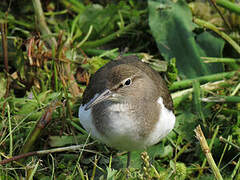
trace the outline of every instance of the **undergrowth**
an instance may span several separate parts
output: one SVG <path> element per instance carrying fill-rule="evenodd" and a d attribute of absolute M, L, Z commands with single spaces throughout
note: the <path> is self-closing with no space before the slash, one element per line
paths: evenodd
<path fill-rule="evenodd" d="M 142 1 L 135 1 L 131 0 L 114 2 L 106 0 L 96 1 L 87 0 L 83 1 L 74 0 L 46 1 L 33 0 L 25 1 L 0 1 L 1 44 L 0 59 L 0 179 L 127 179 L 215 179 L 240 179 L 240 108 L 239 53 L 239 14 L 237 4 L 225 5 L 221 1 L 217 1 L 217 10 L 206 2 L 194 1 L 188 4 L 182 0 L 176 2 Z M 118 57 L 134 53 L 163 75 L 167 82 L 173 98 L 177 120 L 174 130 L 163 140 L 145 151 L 132 152 L 130 168 L 126 169 L 127 153 L 113 149 L 91 138 L 81 126 L 78 117 L 78 109 L 81 103 L 82 95 L 91 75 L 104 64 Z M 203 146 L 196 134 L 195 128 L 199 125 L 207 141 L 208 147 Z M 211 166 L 211 162 L 216 164 L 215 169 Z M 215 176 L 216 172 L 220 173 L 220 177 Z M 209 159 L 208 155 L 212 155 L 213 159 Z"/>

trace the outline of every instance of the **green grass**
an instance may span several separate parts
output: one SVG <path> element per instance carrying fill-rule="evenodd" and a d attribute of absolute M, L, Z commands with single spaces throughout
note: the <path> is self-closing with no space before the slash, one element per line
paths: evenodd
<path fill-rule="evenodd" d="M 123 1 L 114 4 L 109 1 L 100 1 L 102 4 L 93 4 L 89 1 L 67 0 L 42 2 L 42 9 L 38 0 L 17 2 L 13 1 L 9 5 L 6 1 L 0 2 L 1 43 L 0 54 L 0 180 L 11 179 L 107 179 L 174 179 L 214 179 L 214 172 L 218 171 L 224 179 L 240 179 L 240 105 L 239 100 L 240 92 L 239 55 L 237 51 L 239 44 L 239 39 L 231 36 L 232 32 L 239 34 L 239 16 L 231 12 L 223 12 L 223 16 L 229 17 L 232 29 L 224 32 L 224 37 L 216 36 L 222 40 L 202 39 L 201 50 L 208 54 L 207 48 L 209 44 L 217 42 L 225 47 L 218 49 L 223 58 L 232 61 L 210 61 L 213 58 L 209 55 L 209 63 L 218 63 L 223 69 L 219 72 L 194 76 L 182 73 L 182 67 L 186 63 L 193 63 L 193 61 L 179 63 L 178 59 L 173 58 L 158 50 L 159 40 L 155 39 L 157 35 L 152 36 L 152 29 L 148 25 L 148 6 L 147 2 Z M 120 55 L 136 54 L 158 71 L 167 71 L 163 74 L 168 80 L 168 85 L 173 97 L 177 121 L 174 129 L 164 140 L 144 151 L 132 152 L 131 164 L 130 168 L 126 170 L 127 153 L 113 149 L 91 138 L 81 126 L 78 117 L 78 109 L 81 103 L 82 94 L 91 75 L 103 65 Z M 226 28 L 226 26 L 214 9 L 206 3 L 191 2 L 192 16 L 208 22 L 215 22 L 214 26 L 199 27 L 194 29 L 196 38 L 209 27 L 217 27 Z M 202 149 L 194 131 L 199 124 L 208 143 L 207 149 Z M 159 61 L 163 56 L 168 61 L 168 65 Z M 159 11 L 169 10 L 166 6 L 159 7 Z M 161 31 L 165 37 L 169 36 L 168 31 Z M 210 153 L 213 158 L 208 164 Z M 2 164 L 5 160 L 10 158 L 9 162 Z M 179 31 L 172 28 L 170 32 Z M 34 14 L 39 18 L 34 20 Z M 45 14 L 41 13 L 43 7 Z M 184 21 L 192 18 L 187 17 Z M 127 46 L 128 52 L 124 51 Z M 222 41 L 223 37 L 227 42 Z M 45 20 L 41 19 L 45 15 Z M 212 165 L 215 161 L 216 166 Z"/>

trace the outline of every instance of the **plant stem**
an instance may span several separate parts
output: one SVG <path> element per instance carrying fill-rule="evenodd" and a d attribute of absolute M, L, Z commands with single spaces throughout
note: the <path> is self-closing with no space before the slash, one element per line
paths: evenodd
<path fill-rule="evenodd" d="M 52 118 L 52 114 L 55 109 L 56 109 L 58 103 L 57 101 L 53 103 L 45 110 L 45 112 L 41 118 L 36 124 L 34 128 L 28 137 L 22 148 L 21 153 L 27 153 L 31 149 L 33 145 L 39 137 L 45 127 L 48 125 Z"/>
<path fill-rule="evenodd" d="M 101 39 L 94 41 L 88 41 L 84 43 L 81 47 L 84 48 L 92 48 L 100 46 L 117 38 L 125 33 L 137 25 L 134 23 L 130 23 L 132 24 L 127 25 L 125 28 L 121 29 L 116 32 L 109 35 Z"/>
<path fill-rule="evenodd" d="M 84 4 L 79 1 L 67 0 L 60 0 L 60 4 L 61 3 L 66 7 L 64 8 L 69 9 L 79 14 L 81 14 L 85 9 L 85 8 Z"/>
<path fill-rule="evenodd" d="M 229 58 L 225 58 L 213 57 L 201 57 L 202 60 L 203 58 L 203 62 L 206 63 L 235 63 L 240 62 L 240 59 Z"/>
<path fill-rule="evenodd" d="M 232 72 L 227 72 L 214 74 L 203 76 L 191 79 L 188 79 L 180 81 L 175 82 L 170 86 L 169 90 L 174 91 L 174 90 L 183 89 L 189 87 L 191 87 L 194 80 L 197 80 L 201 83 L 199 84 L 213 81 L 217 81 L 225 78 L 230 78 L 234 76 L 235 74 L 240 75 L 236 72 L 238 71 L 230 71 Z"/>
<path fill-rule="evenodd" d="M 239 179 L 238 177 L 239 177 L 239 174 L 237 175 L 237 172 L 239 171 L 239 167 L 240 167 L 240 157 L 231 175 L 231 179 Z M 234 178 L 235 176 L 236 178 Z M 237 177 L 238 176 L 238 177 Z"/>
<path fill-rule="evenodd" d="M 190 88 L 186 89 L 172 93 L 171 94 L 174 104 L 174 107 L 176 107 L 183 101 L 188 98 L 191 93 L 193 92 L 193 88 Z M 224 87 L 228 86 L 227 87 L 231 86 L 231 84 L 223 80 L 219 80 L 221 81 L 217 81 L 204 84 L 200 86 L 203 91 L 207 91 L 216 90 L 223 87 L 224 85 Z"/>
<path fill-rule="evenodd" d="M 208 162 L 214 174 L 216 179 L 219 180 L 223 180 L 223 179 L 218 168 L 217 167 L 213 158 L 210 150 L 206 140 L 199 124 L 194 131 L 195 131 L 197 139 L 199 140 L 203 153 L 204 152 Z"/>
<path fill-rule="evenodd" d="M 240 151 L 240 147 L 237 145 L 229 141 L 221 136 L 220 135 L 219 140 L 232 146 L 238 150 L 239 151 Z"/>
<path fill-rule="evenodd" d="M 217 11 L 220 16 L 221 17 L 223 21 L 229 29 L 230 30 L 232 30 L 232 28 L 225 16 L 223 15 L 219 8 L 216 4 L 216 1 L 214 0 L 209 0 L 209 1 Z"/>
<path fill-rule="evenodd" d="M 204 127 L 206 128 L 207 126 L 206 119 L 203 112 L 202 107 L 201 99 L 202 95 L 202 94 L 199 81 L 198 80 L 194 80 L 193 83 L 193 100 L 195 111 L 196 112 L 197 112 L 199 119 L 202 119 Z"/>
<path fill-rule="evenodd" d="M 239 5 L 228 0 L 216 0 L 216 4 L 231 11 L 232 12 L 234 12 L 238 14 L 239 16 L 240 14 L 240 7 Z"/>
<path fill-rule="evenodd" d="M 209 146 L 210 151 L 211 150 L 215 139 L 218 133 L 219 127 L 218 125 L 214 132 L 213 137 L 211 139 L 210 145 Z M 206 157 L 203 162 L 199 173 L 199 178 L 201 176 L 202 172 L 205 167 L 206 163 Z"/>
<path fill-rule="evenodd" d="M 202 98 L 202 101 L 207 102 L 220 102 L 227 103 L 225 102 L 234 103 L 240 103 L 240 96 L 214 96 L 216 97 L 212 97 Z"/>
<path fill-rule="evenodd" d="M 46 23 L 45 18 L 41 4 L 40 0 L 32 0 L 33 5 L 36 17 L 36 23 L 39 29 L 42 34 L 42 35 L 46 35 L 48 36 L 52 34 Z M 55 46 L 56 48 L 57 43 L 55 38 L 53 36 L 52 38 L 48 38 L 47 41 L 50 46 L 50 47 L 54 47 Z"/>
<path fill-rule="evenodd" d="M 198 25 L 211 30 L 215 32 L 216 33 L 230 44 L 231 44 L 236 51 L 240 54 L 240 48 L 238 44 L 230 37 L 225 33 L 219 30 L 218 29 L 216 26 L 208 22 L 197 18 L 193 18 L 193 22 L 197 24 Z"/>
<path fill-rule="evenodd" d="M 229 58 L 225 58 L 211 57 L 201 57 L 202 60 L 203 58 L 203 62 L 206 63 L 223 63 L 227 64 L 230 68 L 234 70 L 238 70 L 239 69 L 239 65 L 238 64 L 236 64 L 240 62 L 240 59 Z"/>
<path fill-rule="evenodd" d="M 0 165 L 6 164 L 13 161 L 16 161 L 23 158 L 36 155 L 40 155 L 54 153 L 62 152 L 66 151 L 70 151 L 83 150 L 84 146 L 87 146 L 86 145 L 81 145 L 83 144 L 79 145 L 76 145 L 65 147 L 58 148 L 46 150 L 35 151 L 22 154 L 15 156 L 11 158 L 5 159 L 1 161 L 0 160 Z M 93 153 L 97 154 L 101 154 L 99 153 L 98 152 L 84 149 L 84 151 Z M 88 143 L 90 144 L 86 144 L 89 145 L 94 144 L 92 143 Z"/>
<path fill-rule="evenodd" d="M 222 153 L 220 159 L 218 163 L 218 168 L 219 168 L 223 159 L 225 153 L 228 146 L 227 142 L 225 145 Z M 230 139 L 230 136 L 228 136 L 228 139 Z"/>
<path fill-rule="evenodd" d="M 9 71 L 9 67 L 8 62 L 9 61 L 8 56 L 8 49 L 7 32 L 7 24 L 8 23 L 4 22 L 0 24 L 1 32 L 2 44 L 3 60 L 4 62 L 5 76 L 7 80 L 6 86 L 6 90 L 4 95 L 4 99 L 7 99 L 8 95 L 9 97 L 10 87 L 10 83 L 11 85 L 10 79 L 8 75 Z M 4 117 L 5 110 L 7 101 L 5 101 L 4 105 L 3 103 L 2 112 L 2 117 Z"/>
<path fill-rule="evenodd" d="M 8 45 L 7 41 L 8 43 L 7 38 L 7 24 L 5 23 L 1 23 L 1 30 L 2 44 L 3 56 L 4 62 L 4 66 L 5 70 L 8 74 L 9 71 L 8 62 Z"/>

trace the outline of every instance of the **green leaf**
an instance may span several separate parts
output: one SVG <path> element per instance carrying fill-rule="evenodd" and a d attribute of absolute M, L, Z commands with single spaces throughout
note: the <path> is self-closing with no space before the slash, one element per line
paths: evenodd
<path fill-rule="evenodd" d="M 171 58 L 175 57 L 177 61 L 177 67 L 181 76 L 191 78 L 213 73 L 220 72 L 223 70 L 221 64 L 213 64 L 211 65 L 203 63 L 200 57 L 209 55 L 217 57 L 221 57 L 221 53 L 224 45 L 224 41 L 215 37 L 208 32 L 203 33 L 199 35 L 193 32 L 197 26 L 192 22 L 192 17 L 191 12 L 184 0 L 179 0 L 175 3 L 174 1 L 162 0 L 148 0 L 149 12 L 149 25 L 151 29 L 153 37 L 154 37 L 160 52 L 167 61 L 170 61 Z"/>
<path fill-rule="evenodd" d="M 207 57 L 222 57 L 222 53 L 224 45 L 225 44 L 223 40 L 215 37 L 215 36 L 210 33 L 205 31 L 205 32 L 202 33 L 197 35 L 195 41 L 196 39 L 196 41 L 203 51 L 201 57 L 204 55 Z M 223 70 L 223 65 L 220 63 L 209 63 L 203 65 L 207 65 L 207 66 L 211 72 L 212 73 L 222 72 Z"/>
<path fill-rule="evenodd" d="M 87 136 L 88 135 L 79 135 L 75 137 L 73 136 L 50 136 L 50 138 L 48 139 L 50 139 L 49 143 L 50 147 L 60 147 L 72 144 L 75 144 L 76 140 L 79 144 L 84 144 L 86 142 Z"/>
<path fill-rule="evenodd" d="M 97 57 L 91 57 L 93 58 L 89 59 L 87 64 L 82 64 L 81 67 L 86 68 L 88 71 L 89 72 L 92 74 L 93 74 L 100 68 L 104 65 L 110 61 L 106 60 L 105 60 L 101 58 L 96 56 Z"/>
<path fill-rule="evenodd" d="M 151 159 L 155 159 L 157 157 L 164 158 L 168 157 L 172 157 L 173 153 L 173 149 L 172 146 L 168 145 L 166 146 L 165 147 L 163 143 L 159 143 L 159 144 L 154 145 L 147 148 L 146 150 L 148 154 Z M 137 150 L 139 151 L 135 151 L 131 152 L 131 158 L 130 167 L 133 168 L 139 168 L 141 167 L 143 162 L 141 158 L 141 152 L 142 154 L 143 150 Z M 119 157 L 120 160 L 123 165 L 126 165 L 127 161 L 127 153 L 126 155 L 120 156 Z"/>
<path fill-rule="evenodd" d="M 135 151 L 131 152 L 130 165 L 131 168 L 140 168 L 142 163 L 141 157 L 140 153 L 141 155 L 142 150 L 138 150 L 140 151 Z M 126 166 L 127 162 L 127 154 L 121 156 L 119 156 L 119 159 L 121 163 L 122 165 L 123 163 L 123 167 Z"/>
<path fill-rule="evenodd" d="M 109 3 L 106 7 L 104 7 L 98 4 L 93 4 L 86 7 L 83 13 L 79 16 L 78 21 L 78 27 L 85 35 L 88 31 L 90 26 L 92 25 L 94 30 L 89 38 L 89 40 L 99 39 L 99 37 L 104 37 L 116 30 L 117 25 L 121 27 L 125 24 L 124 19 L 128 17 L 129 18 L 133 17 L 136 18 L 139 16 L 135 13 L 136 17 L 132 16 L 131 17 L 132 13 L 137 12 L 130 8 L 128 4 L 123 1 L 120 2 L 122 3 L 117 4 L 113 3 Z M 120 15 L 124 16 L 122 20 L 120 17 Z"/>
<path fill-rule="evenodd" d="M 173 153 L 173 149 L 171 145 L 167 145 L 165 146 L 162 142 L 160 143 L 155 145 L 148 148 L 147 151 L 149 155 L 152 159 L 156 159 L 154 158 L 159 157 L 162 158 L 160 159 L 168 157 L 172 157 Z"/>
<path fill-rule="evenodd" d="M 195 135 L 194 130 L 198 123 L 197 118 L 197 116 L 189 112 L 184 112 L 182 113 L 176 117 L 178 119 L 176 120 L 179 124 L 177 128 L 178 131 L 182 137 L 188 141 L 192 141 L 195 140 Z"/>
<path fill-rule="evenodd" d="M 148 155 L 152 158 L 155 159 L 157 157 L 166 157 L 164 156 L 166 153 L 166 147 L 164 147 L 163 143 L 159 143 L 155 145 L 148 148 L 147 151 Z"/>
<path fill-rule="evenodd" d="M 114 178 L 117 172 L 117 170 L 112 169 L 108 167 L 106 168 L 107 170 L 107 180 L 113 180 L 116 178 Z"/>

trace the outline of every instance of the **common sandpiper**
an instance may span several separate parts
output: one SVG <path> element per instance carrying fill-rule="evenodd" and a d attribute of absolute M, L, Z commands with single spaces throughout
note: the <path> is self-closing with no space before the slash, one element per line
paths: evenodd
<path fill-rule="evenodd" d="M 91 77 L 88 85 L 84 92 L 81 105 L 79 109 L 79 114 L 80 122 L 85 129 L 94 137 L 109 146 L 116 148 L 116 149 L 129 151 L 142 150 L 157 143 L 163 138 L 167 136 L 170 131 L 174 128 L 175 120 L 175 116 L 173 112 L 173 102 L 164 79 L 155 71 L 146 64 L 140 61 L 137 56 L 132 55 L 130 56 L 122 57 L 119 59 L 108 63 L 101 68 Z"/>

